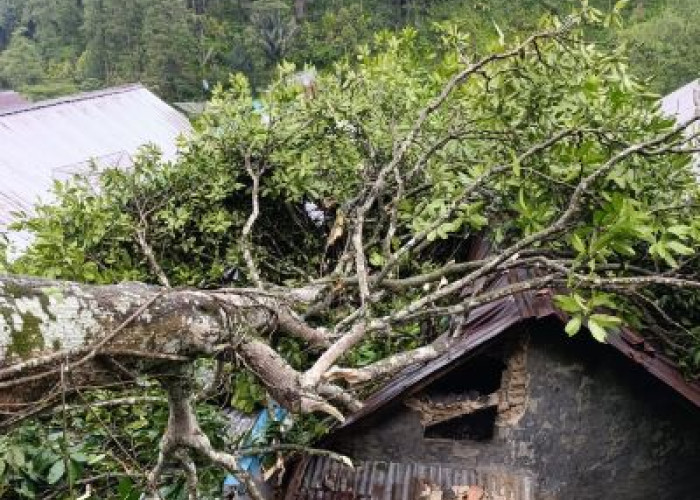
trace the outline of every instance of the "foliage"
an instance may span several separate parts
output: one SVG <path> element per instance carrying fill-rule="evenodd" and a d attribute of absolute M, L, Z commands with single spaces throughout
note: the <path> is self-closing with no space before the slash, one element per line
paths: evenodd
<path fill-rule="evenodd" d="M 16 30 L 12 39 L 12 42 L 6 50 L 0 54 L 0 79 L 7 85 L 21 90 L 26 86 L 38 83 L 43 78 L 44 72 L 42 65 L 42 60 L 36 44 L 29 39 L 24 35 L 23 30 Z"/>
<path fill-rule="evenodd" d="M 377 193 L 365 212 L 362 247 L 370 274 L 401 278 L 420 276 L 467 260 L 468 243 L 478 235 L 511 262 L 536 256 L 531 263 L 552 277 L 548 285 L 560 290 L 559 305 L 572 316 L 566 331 L 572 335 L 585 329 L 599 341 L 622 324 L 635 325 L 693 373 L 700 369 L 696 290 L 684 290 L 682 300 L 671 299 L 662 278 L 681 280 L 695 277 L 700 239 L 699 188 L 672 122 L 659 113 L 656 95 L 630 73 L 624 49 L 602 49 L 563 25 L 574 21 L 553 17 L 543 22 L 543 29 L 566 33 L 520 47 L 496 25 L 484 47 L 474 46 L 466 32 L 440 23 L 425 41 L 412 29 L 378 35 L 371 44 L 361 46 L 354 61 L 346 58 L 318 76 L 313 89 L 300 85 L 295 64 L 282 64 L 268 90 L 258 97 L 247 78 L 240 74 L 214 90 L 212 100 L 176 162 L 164 163 L 156 151 L 145 149 L 130 171 L 115 170 L 57 185 L 57 205 L 39 207 L 37 216 L 19 225 L 35 234 L 34 244 L 12 267 L 16 272 L 97 283 L 131 280 L 157 283 L 159 274 L 138 236 L 143 234 L 161 270 L 175 287 L 255 286 L 256 276 L 245 257 L 252 254 L 263 281 L 281 286 L 304 285 L 315 279 L 337 281 L 329 308 L 311 319 L 314 325 L 333 328 L 341 318 L 369 306 L 375 318 L 391 318 L 391 326 L 373 332 L 342 359 L 346 366 L 366 366 L 386 356 L 432 342 L 469 303 L 461 294 L 469 284 L 446 272 L 438 279 L 359 300 L 353 284 L 352 231 L 359 226 L 360 202 Z M 236 373 L 233 404 L 249 411 L 265 397 L 250 373 Z M 273 338 L 270 343 L 296 367 L 308 368 L 314 356 L 290 339 Z M 49 461 L 38 463 L 36 478 L 19 466 L 11 484 L 43 485 L 59 455 L 56 450 Z M 317 434 L 317 421 L 302 421 L 295 431 L 300 440 Z M 675 326 L 643 305 L 649 302 L 678 316 Z M 488 47 L 494 55 L 470 73 L 458 77 Z M 604 22 L 602 12 L 585 8 L 580 15 L 590 23 Z M 619 285 L 645 276 L 659 278 L 648 287 Z M 261 210 L 252 227 L 250 215 L 255 200 Z M 619 8 L 608 20 L 620 21 Z"/>
<path fill-rule="evenodd" d="M 700 5 L 697 0 L 680 0 L 668 4 L 659 14 L 632 25 L 620 33 L 620 38 L 630 45 L 632 60 L 640 75 L 653 78 L 653 88 L 663 93 L 667 93 L 684 84 L 700 77 Z"/>
<path fill-rule="evenodd" d="M 184 3 L 167 0 L 149 0 L 145 6 L 142 37 L 144 65 L 141 79 L 160 95 L 168 96 L 172 99 L 183 100 L 194 95 L 201 79 L 197 57 L 198 43 L 190 26 L 188 13 Z M 132 15 L 138 14 L 137 9 L 129 9 Z"/>
<path fill-rule="evenodd" d="M 184 147 L 181 162 L 163 165 L 155 151 L 145 151 L 132 172 L 112 171 L 101 177 L 98 196 L 87 181 L 59 186 L 60 205 L 40 207 L 40 215 L 24 226 L 36 234 L 36 242 L 16 268 L 25 273 L 100 283 L 128 280 L 157 280 L 133 234 L 144 230 L 162 268 L 174 285 L 217 286 L 228 268 L 241 268 L 239 284 L 251 283 L 243 262 L 239 235 L 250 209 L 250 180 L 243 167 L 247 160 L 262 168 L 260 214 L 253 237 L 254 253 L 263 263 L 263 278 L 274 283 L 300 283 L 327 270 L 337 250 L 328 246 L 330 232 L 365 181 L 367 169 L 391 158 L 398 131 L 407 130 L 419 110 L 462 64 L 450 47 L 463 44 L 460 33 L 440 28 L 432 36 L 443 44 L 442 51 L 432 52 L 417 40 L 415 31 L 406 30 L 401 37 L 378 36 L 375 49 L 361 48 L 357 64 L 342 63 L 318 80 L 319 95 L 309 100 L 293 77 L 295 66 L 282 66 L 276 82 L 262 98 L 263 112 L 253 108 L 253 91 L 241 75 L 232 79 L 227 90 L 217 89 L 195 135 Z M 628 73 L 623 50 L 600 52 L 594 47 L 580 42 L 572 52 L 551 43 L 520 59 L 506 61 L 486 78 L 469 80 L 427 121 L 421 142 L 428 144 L 449 130 L 465 134 L 462 140 L 449 142 L 426 164 L 424 176 L 414 187 L 422 194 L 402 199 L 397 214 L 400 226 L 392 246 L 423 230 L 444 214 L 456 195 L 496 164 L 512 163 L 512 169 L 488 184 L 488 199 L 476 198 L 431 233 L 437 258 L 429 253 L 401 268 L 408 273 L 441 265 L 440 245 L 448 246 L 456 236 L 482 232 L 502 247 L 550 226 L 571 197 L 571 183 L 593 171 L 616 144 L 631 144 L 668 129 L 670 122 L 656 114 L 655 97 Z M 636 265 L 676 268 L 692 250 L 700 229 L 691 207 L 669 211 L 658 207 L 674 206 L 679 196 L 691 199 L 697 190 L 685 156 L 646 155 L 627 158 L 596 184 L 594 197 L 588 198 L 566 240 L 546 243 L 555 252 L 575 251 L 576 266 L 583 275 L 620 260 Z M 584 131 L 543 153 L 535 166 L 516 161 L 524 146 L 542 141 L 563 128 Z M 371 265 L 381 268 L 384 252 L 379 245 L 369 249 Z M 324 221 L 313 221 L 304 207 L 307 202 L 323 209 Z M 406 166 L 420 160 L 418 149 L 405 159 Z M 468 123 L 477 123 L 481 132 L 469 133 Z M 634 307 L 618 306 L 633 317 Z"/>
<path fill-rule="evenodd" d="M 143 80 L 167 100 L 204 99 L 206 91 L 218 83 L 226 85 L 230 72 L 244 72 L 255 89 L 262 90 L 274 78 L 275 66 L 286 59 L 300 66 L 307 64 L 326 69 L 343 57 L 351 55 L 358 46 L 371 43 L 375 33 L 384 29 L 395 30 L 412 25 L 424 31 L 434 23 L 448 22 L 470 33 L 470 48 L 484 50 L 495 38 L 494 24 L 507 35 L 525 33 L 535 28 L 541 16 L 548 13 L 564 14 L 577 3 L 572 0 L 442 0 L 438 1 L 330 0 L 303 1 L 255 0 L 244 2 L 216 0 L 205 2 L 126 0 L 86 0 L 82 2 L 59 0 L 49 3 L 44 0 L 0 0 L 0 53 L 8 50 L 13 39 L 24 36 L 33 42 L 44 73 L 36 73 L 34 64 L 27 66 L 27 73 L 4 81 L 35 98 Z M 700 8 L 699 1 L 632 0 L 624 10 L 625 26 L 619 34 L 593 27 L 590 35 L 613 44 L 616 38 L 631 42 L 633 72 L 657 78 L 655 90 L 670 91 L 695 77 L 696 16 Z M 607 0 L 590 0 L 592 5 L 608 9 L 612 3 Z M 299 4 L 303 5 L 303 15 L 295 14 Z"/>
<path fill-rule="evenodd" d="M 82 491 L 87 479 L 92 485 L 92 498 L 119 498 L 123 500 L 139 499 L 144 491 L 143 472 L 155 462 L 160 437 L 167 421 L 168 411 L 164 401 L 159 403 L 146 402 L 102 407 L 68 409 L 69 428 L 64 430 L 64 421 L 59 407 L 54 418 L 43 418 L 21 426 L 8 434 L 0 436 L 0 498 L 42 498 L 47 492 L 56 493 L 56 499 L 71 498 L 69 482 Z M 198 409 L 198 416 L 205 430 L 219 447 L 224 445 L 225 434 L 220 431 L 226 423 L 215 407 L 204 405 Z M 222 471 L 208 470 L 200 478 L 202 498 L 216 499 L 223 477 Z M 187 498 L 183 478 L 175 474 L 169 485 L 160 492 L 165 499 L 178 500 Z M 107 391 L 98 391 L 85 396 L 84 404 L 99 401 L 103 403 L 115 396 Z"/>

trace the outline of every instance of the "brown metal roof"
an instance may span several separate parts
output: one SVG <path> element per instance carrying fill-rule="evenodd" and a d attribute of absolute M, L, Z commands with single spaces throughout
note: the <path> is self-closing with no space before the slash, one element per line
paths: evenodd
<path fill-rule="evenodd" d="M 481 346 L 502 334 L 515 325 L 544 318 L 557 318 L 563 325 L 567 320 L 566 314 L 557 309 L 553 301 L 551 290 L 522 292 L 476 308 L 471 312 L 463 327 L 463 333 L 445 354 L 431 361 L 406 368 L 366 400 L 360 410 L 350 416 L 340 428 L 345 428 L 428 384 L 448 371 L 456 364 L 462 362 L 465 356 L 471 355 Z M 626 357 L 641 366 L 654 376 L 700 408 L 700 383 L 685 378 L 676 365 L 628 327 L 618 332 L 608 334 L 607 343 L 616 349 Z M 527 279 L 529 272 L 523 269 L 514 269 L 499 276 L 489 287 L 495 289 Z"/>
<path fill-rule="evenodd" d="M 129 85 L 34 103 L 0 111 L 0 232 L 15 219 L 11 212 L 22 211 L 30 212 L 37 200 L 51 201 L 50 192 L 54 180 L 62 180 L 89 167 L 94 159 L 98 167 L 127 167 L 131 165 L 133 155 L 144 144 L 152 143 L 159 147 L 166 159 L 174 159 L 177 151 L 176 140 L 178 136 L 191 130 L 189 120 L 141 85 Z"/>
<path fill-rule="evenodd" d="M 537 482 L 529 475 L 490 469 L 469 469 L 441 464 L 405 463 L 370 461 L 355 463 L 354 469 L 325 457 L 304 458 L 297 470 L 306 472 L 295 476 L 295 483 L 288 486 L 285 500 L 369 500 L 412 500 L 424 498 L 497 498 L 505 500 L 535 500 Z M 466 497 L 467 492 L 473 488 L 483 492 L 483 496 Z"/>

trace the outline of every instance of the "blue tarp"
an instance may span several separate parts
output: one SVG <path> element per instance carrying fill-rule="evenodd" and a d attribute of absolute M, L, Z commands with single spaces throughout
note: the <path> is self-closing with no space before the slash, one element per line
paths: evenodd
<path fill-rule="evenodd" d="M 240 444 L 240 448 L 253 447 L 265 444 L 258 442 L 264 435 L 272 422 L 281 422 L 287 417 L 287 410 L 274 403 L 271 409 L 264 409 L 260 411 L 252 427 Z M 262 456 L 244 456 L 239 461 L 240 468 L 255 477 L 261 476 L 262 462 Z M 237 478 L 230 474 L 226 476 L 224 483 L 224 492 L 234 492 L 240 494 L 245 493 L 243 486 Z"/>

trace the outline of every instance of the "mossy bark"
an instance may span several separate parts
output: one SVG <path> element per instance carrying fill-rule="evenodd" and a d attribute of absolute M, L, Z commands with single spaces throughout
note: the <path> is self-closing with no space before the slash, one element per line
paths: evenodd
<path fill-rule="evenodd" d="M 6 275 L 0 277 L 0 409 L 5 413 L 14 408 L 32 407 L 40 411 L 56 402 L 61 369 L 67 370 L 66 378 L 71 389 L 110 385 L 128 386 L 138 375 L 166 373 L 181 364 L 202 356 L 213 356 L 222 345 L 235 346 L 244 359 L 264 369 L 272 357 L 274 372 L 264 377 L 280 387 L 269 387 L 273 393 L 278 393 L 281 401 L 291 403 L 298 379 L 295 372 L 255 334 L 266 330 L 274 323 L 275 309 L 249 294 L 232 292 L 217 294 L 194 290 L 175 290 L 135 283 L 98 286 Z M 263 352 L 265 360 L 256 361 Z"/>

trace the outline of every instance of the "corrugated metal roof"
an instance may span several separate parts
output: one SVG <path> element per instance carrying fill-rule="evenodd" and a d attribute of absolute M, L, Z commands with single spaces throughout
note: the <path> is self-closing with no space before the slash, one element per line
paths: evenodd
<path fill-rule="evenodd" d="M 553 290 L 545 290 L 521 292 L 473 309 L 463 324 L 462 333 L 446 353 L 431 361 L 407 367 L 380 389 L 365 400 L 361 409 L 348 417 L 339 429 L 346 428 L 409 394 L 419 390 L 441 376 L 489 341 L 506 332 L 510 327 L 529 321 L 548 317 L 560 320 L 563 326 L 568 319 L 565 313 L 558 309 L 553 302 Z M 686 378 L 675 363 L 656 350 L 638 334 L 626 327 L 617 333 L 608 333 L 607 343 L 700 408 L 700 382 Z M 503 273 L 488 285 L 488 289 L 496 289 L 528 279 L 533 274 L 530 270 L 519 268 Z M 472 243 L 472 259 L 483 258 L 487 252 L 487 245 L 478 241 Z"/>
<path fill-rule="evenodd" d="M 172 105 L 188 116 L 193 117 L 197 117 L 202 114 L 203 114 L 205 110 L 208 103 L 205 101 L 191 101 L 187 102 L 176 102 Z"/>
<path fill-rule="evenodd" d="M 28 105 L 30 103 L 16 92 L 12 91 L 0 91 L 0 112 L 5 110 L 19 107 Z"/>
<path fill-rule="evenodd" d="M 689 83 L 664 97 L 661 102 L 661 107 L 664 113 L 671 117 L 675 118 L 678 124 L 689 120 L 700 114 L 700 79 Z M 700 132 L 700 124 L 695 123 L 686 130 L 686 135 L 689 136 Z M 700 153 L 695 153 L 693 164 L 696 172 L 700 179 Z M 696 139 L 689 147 L 697 148 L 700 147 L 700 140 Z"/>
<path fill-rule="evenodd" d="M 421 499 L 440 500 L 470 498 L 478 498 L 482 500 L 535 500 L 536 482 L 530 475 L 492 469 L 471 469 L 440 464 L 381 462 L 377 461 L 356 462 L 354 469 L 325 457 L 306 458 L 299 466 L 305 473 L 296 477 L 298 483 L 289 485 L 285 500 L 417 500 Z M 470 490 L 479 494 L 468 496 Z"/>
<path fill-rule="evenodd" d="M 151 143 L 158 146 L 167 160 L 176 157 L 176 138 L 192 129 L 186 118 L 141 85 L 136 84 L 40 102 L 0 111 L 0 231 L 14 219 L 13 211 L 31 211 L 32 206 L 39 200 L 50 201 L 49 193 L 54 180 L 64 179 L 85 170 L 94 159 L 99 167 L 115 166 L 130 167 L 132 155 L 144 144 Z"/>
<path fill-rule="evenodd" d="M 700 112 L 700 78 L 687 84 L 662 98 L 661 105 L 663 112 L 670 116 L 675 117 L 679 122 L 683 122 L 693 118 L 696 114 Z"/>

